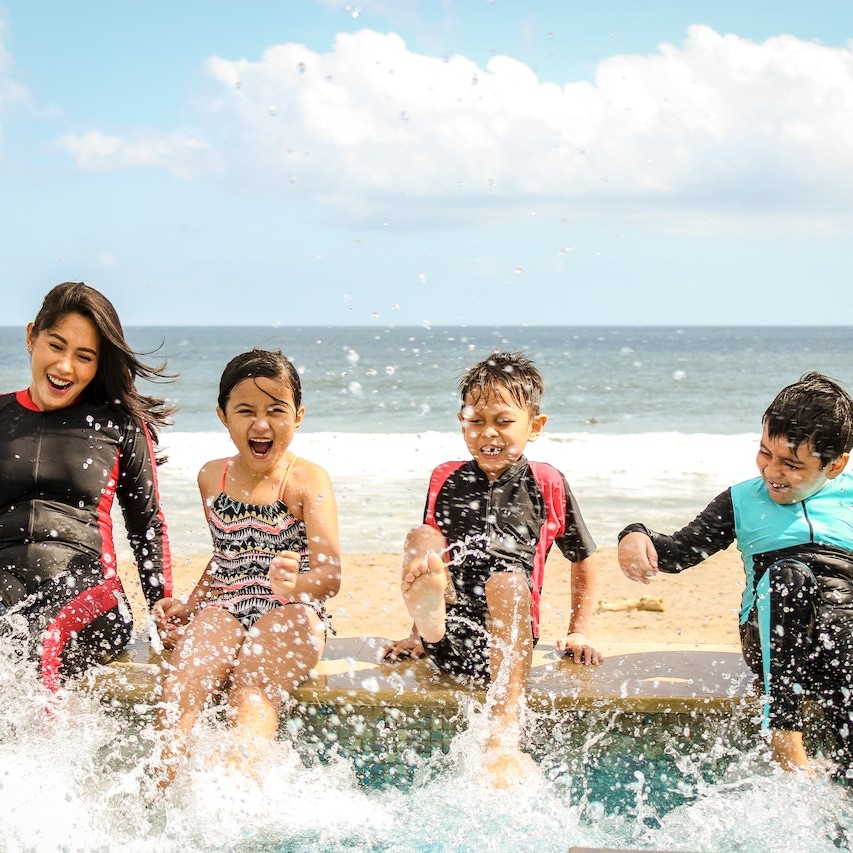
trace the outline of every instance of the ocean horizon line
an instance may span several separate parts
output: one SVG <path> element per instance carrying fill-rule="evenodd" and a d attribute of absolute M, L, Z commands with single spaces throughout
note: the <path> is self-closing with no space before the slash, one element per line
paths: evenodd
<path fill-rule="evenodd" d="M 557 323 L 523 323 L 511 324 L 478 323 L 466 324 L 437 322 L 409 323 L 394 323 L 377 321 L 376 323 L 363 322 L 359 323 L 295 324 L 276 323 L 240 324 L 226 323 L 216 324 L 174 323 L 168 322 L 139 324 L 123 322 L 124 329 L 291 329 L 296 330 L 337 329 L 452 330 L 459 329 L 486 330 L 512 329 L 648 329 L 653 330 L 756 329 L 853 329 L 853 324 L 833 323 L 783 324 L 727 323 L 683 323 L 637 324 L 617 323 L 609 324 Z M 20 329 L 21 323 L 0 324 L 0 330 Z"/>

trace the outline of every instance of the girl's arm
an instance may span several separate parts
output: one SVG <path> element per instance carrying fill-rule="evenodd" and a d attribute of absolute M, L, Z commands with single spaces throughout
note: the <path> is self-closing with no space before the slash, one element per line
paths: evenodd
<path fill-rule="evenodd" d="M 208 597 L 211 584 L 212 558 L 206 566 L 201 577 L 185 602 L 177 598 L 168 597 L 160 600 L 153 609 L 153 613 L 160 637 L 165 647 L 172 648 L 183 631 L 183 627 L 190 621 L 199 607 Z M 198 475 L 198 483 L 205 519 L 209 517 L 210 507 L 218 486 L 219 476 L 216 472 L 220 472 L 227 460 L 214 460 L 203 466 Z"/>
<path fill-rule="evenodd" d="M 297 463 L 285 496 L 290 510 L 297 517 L 301 517 L 305 525 L 310 568 L 308 572 L 298 573 L 298 561 L 293 558 L 297 555 L 285 555 L 275 558 L 270 569 L 270 580 L 275 592 L 298 600 L 302 596 L 312 600 L 322 601 L 337 594 L 340 588 L 341 578 L 339 532 L 335 494 L 329 476 L 323 468 L 301 458 Z"/>

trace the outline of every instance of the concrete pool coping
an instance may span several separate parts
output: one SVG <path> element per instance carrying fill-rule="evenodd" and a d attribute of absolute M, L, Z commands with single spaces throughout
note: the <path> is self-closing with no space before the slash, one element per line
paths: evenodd
<path fill-rule="evenodd" d="M 558 709 L 580 711 L 615 707 L 624 712 L 662 714 L 728 714 L 755 704 L 754 677 L 744 662 L 738 647 L 729 645 L 611 643 L 603 648 L 607 659 L 598 667 L 580 666 L 558 654 L 553 646 L 539 644 L 535 651 L 527 694 L 529 706 L 535 710 Z M 447 710 L 457 706 L 462 696 L 485 697 L 483 686 L 464 684 L 437 672 L 428 660 L 384 662 L 378 659 L 387 640 L 380 637 L 333 637 L 328 641 L 325 653 L 313 676 L 295 692 L 294 698 L 300 705 L 342 707 L 375 705 L 401 708 L 437 706 Z M 115 662 L 92 671 L 86 682 L 107 700 L 128 704 L 155 702 L 158 675 L 163 659 L 140 637 Z"/>

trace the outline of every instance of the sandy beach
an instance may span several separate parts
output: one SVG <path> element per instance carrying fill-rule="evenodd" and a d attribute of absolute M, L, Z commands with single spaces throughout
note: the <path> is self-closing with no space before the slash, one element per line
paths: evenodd
<path fill-rule="evenodd" d="M 738 645 L 737 614 L 743 583 L 743 571 L 738 552 L 733 547 L 678 575 L 659 575 L 649 586 L 628 581 L 619 570 L 615 548 L 601 548 L 596 554 L 596 609 L 593 619 L 593 640 L 602 651 L 626 644 L 685 644 Z M 400 554 L 391 553 L 344 553 L 341 592 L 327 603 L 334 627 L 339 637 L 366 636 L 393 638 L 407 636 L 412 625 L 399 594 Z M 570 606 L 569 563 L 553 548 L 547 567 L 542 602 L 541 643 L 553 644 L 566 628 Z M 173 571 L 175 594 L 189 593 L 203 570 L 208 558 L 206 554 L 175 556 Z M 140 593 L 136 591 L 127 566 L 121 568 L 136 614 L 141 616 Z M 638 609 L 638 598 L 660 599 L 660 610 Z"/>

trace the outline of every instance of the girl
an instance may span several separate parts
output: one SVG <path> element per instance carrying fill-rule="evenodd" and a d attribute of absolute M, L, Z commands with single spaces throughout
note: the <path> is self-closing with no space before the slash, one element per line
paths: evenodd
<path fill-rule="evenodd" d="M 335 496 L 326 470 L 289 452 L 290 443 L 304 416 L 300 380 L 293 364 L 278 351 L 254 350 L 234 357 L 224 370 L 220 383 L 217 413 L 238 451 L 234 457 L 207 462 L 199 473 L 198 484 L 213 540 L 213 556 L 186 604 L 168 597 L 157 604 L 154 617 L 165 646 L 176 645 L 163 677 L 158 724 L 164 735 L 164 786 L 170 783 L 178 757 L 186 752 L 188 736 L 210 697 L 228 688 L 227 711 L 237 748 L 228 763 L 239 765 L 241 756 L 250 758 L 277 735 L 280 705 L 318 663 L 325 645 L 325 600 L 338 592 L 340 585 L 340 557 Z"/>
<path fill-rule="evenodd" d="M 36 660 L 43 684 L 55 691 L 66 678 L 113 657 L 128 643 L 132 632 L 132 616 L 117 572 L 111 509 L 115 497 L 120 504 L 142 587 L 149 607 L 171 592 L 170 550 L 157 487 L 155 448 L 158 428 L 166 424 L 171 410 L 162 399 L 140 394 L 135 380 L 166 378 L 162 368 L 147 365 L 128 347 L 116 309 L 103 294 L 81 282 L 65 282 L 51 289 L 25 335 L 32 377 L 27 388 L 0 396 L 0 626 L 16 622 L 28 628 L 31 656 Z"/>

